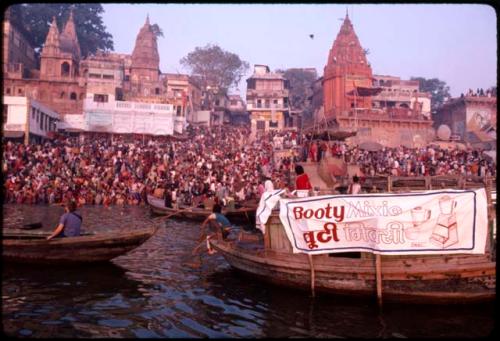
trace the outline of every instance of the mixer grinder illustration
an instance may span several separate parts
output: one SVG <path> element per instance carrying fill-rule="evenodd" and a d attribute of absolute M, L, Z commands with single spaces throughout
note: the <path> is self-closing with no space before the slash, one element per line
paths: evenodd
<path fill-rule="evenodd" d="M 456 215 L 455 210 L 457 202 L 447 195 L 445 195 L 439 199 L 439 205 L 440 213 L 437 219 L 437 223 L 429 240 L 433 244 L 437 246 L 442 248 L 446 248 L 458 243 L 458 236 Z"/>

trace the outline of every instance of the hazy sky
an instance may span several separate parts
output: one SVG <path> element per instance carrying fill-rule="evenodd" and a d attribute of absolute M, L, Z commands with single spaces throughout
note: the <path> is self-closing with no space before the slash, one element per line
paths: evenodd
<path fill-rule="evenodd" d="M 271 5 L 235 4 L 103 4 L 105 12 L 103 18 L 108 30 L 113 36 L 115 52 L 132 53 L 136 37 L 148 14 L 152 24 L 157 23 L 162 29 L 165 36 L 158 39 L 161 71 L 171 73 L 188 73 L 178 61 L 196 48 L 210 43 L 219 45 L 224 50 L 235 53 L 250 64 L 250 70 L 239 85 L 239 93 L 245 98 L 246 85 L 245 80 L 253 73 L 253 64 L 266 64 L 273 70 L 280 68 L 305 67 L 314 67 L 321 77 L 331 47 L 338 33 L 347 9 L 357 35 L 363 48 L 369 49 L 368 59 L 374 74 L 396 76 L 406 79 L 415 76 L 442 79 L 449 85 L 452 96 L 458 96 L 469 88 L 488 88 L 496 84 L 497 74 L 497 19 L 494 9 L 486 5 L 460 4 L 423 5 L 389 4 L 382 5 L 340 4 L 275 4 Z M 314 34 L 314 39 L 309 38 L 309 34 Z"/>

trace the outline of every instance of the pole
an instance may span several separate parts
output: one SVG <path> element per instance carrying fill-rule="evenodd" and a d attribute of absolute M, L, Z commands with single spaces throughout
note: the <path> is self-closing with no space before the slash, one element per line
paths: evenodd
<path fill-rule="evenodd" d="M 379 307 L 382 307 L 382 283 L 381 264 L 381 257 L 378 253 L 376 256 L 376 275 L 377 295 L 377 299 Z"/>
<path fill-rule="evenodd" d="M 311 278 L 311 291 L 312 297 L 315 297 L 315 271 L 314 266 L 313 259 L 311 254 L 308 254 L 308 258 L 310 266 Z"/>
<path fill-rule="evenodd" d="M 27 145 L 29 144 L 29 140 L 30 122 L 30 117 L 31 101 L 30 97 L 27 97 L 26 110 L 26 120 L 25 129 L 24 140 L 24 144 Z"/>

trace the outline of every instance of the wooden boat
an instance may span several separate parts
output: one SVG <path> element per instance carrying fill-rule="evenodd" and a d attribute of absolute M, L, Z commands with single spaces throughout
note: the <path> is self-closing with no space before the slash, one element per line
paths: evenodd
<path fill-rule="evenodd" d="M 277 212 L 273 212 L 266 224 L 266 234 L 262 237 L 250 236 L 250 240 L 241 237 L 246 235 L 241 233 L 238 240 L 224 241 L 215 239 L 210 241 L 213 248 L 221 254 L 233 268 L 258 278 L 274 283 L 301 289 L 308 289 L 312 288 L 316 291 L 353 295 L 375 296 L 377 292 L 376 254 L 360 252 L 321 254 L 312 256 L 292 253 L 292 247 Z M 401 301 L 412 303 L 464 303 L 478 301 L 491 300 L 495 298 L 496 279 L 495 241 L 490 232 L 487 239 L 486 254 L 469 254 L 380 256 L 381 287 L 383 299 Z M 494 226 L 490 221 L 490 229 Z"/>
<path fill-rule="evenodd" d="M 85 233 L 81 236 L 75 237 L 55 238 L 47 242 L 46 238 L 51 232 L 16 230 L 3 229 L 2 233 L 2 252 L 3 260 L 9 262 L 36 263 L 81 263 L 102 262 L 107 261 L 124 254 L 139 246 L 152 236 L 155 232 L 157 228 L 149 228 L 136 231 L 124 232 L 102 233 Z"/>
<path fill-rule="evenodd" d="M 175 217 L 193 220 L 202 221 L 206 219 L 213 211 L 207 209 L 194 207 L 181 207 L 177 209 L 165 207 L 164 200 L 157 198 L 152 195 L 148 195 L 147 197 L 149 205 L 153 213 L 161 215 L 171 215 Z M 231 222 L 252 223 L 254 222 L 257 205 L 252 205 L 234 209 L 224 208 L 223 207 L 222 212 Z"/>

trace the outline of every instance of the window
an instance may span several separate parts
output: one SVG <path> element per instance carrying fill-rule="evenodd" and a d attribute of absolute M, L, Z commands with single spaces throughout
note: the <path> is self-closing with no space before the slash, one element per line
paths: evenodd
<path fill-rule="evenodd" d="M 62 100 L 65 96 L 65 92 L 63 92 L 65 91 L 61 92 L 60 97 Z"/>
<path fill-rule="evenodd" d="M 126 81 L 130 81 L 130 76 L 129 75 L 125 75 L 124 80 Z"/>
<path fill-rule="evenodd" d="M 90 73 L 89 76 L 89 78 L 101 78 L 101 75 L 100 74 Z"/>
<path fill-rule="evenodd" d="M 219 106 L 220 102 L 218 98 L 215 102 L 215 105 L 218 106 Z"/>
<path fill-rule="evenodd" d="M 257 130 L 265 130 L 265 122 L 266 121 L 260 120 L 256 122 L 257 124 Z"/>
<path fill-rule="evenodd" d="M 284 97 L 283 100 L 283 106 L 286 107 L 288 106 L 288 97 Z"/>
<path fill-rule="evenodd" d="M 182 108 L 181 106 L 177 106 L 177 110 L 176 115 L 178 116 L 182 116 Z"/>
<path fill-rule="evenodd" d="M 262 106 L 262 102 L 259 98 L 257 101 L 257 108 L 261 108 Z"/>
<path fill-rule="evenodd" d="M 270 106 L 270 101 L 271 100 L 267 99 L 265 101 L 265 108 L 269 108 Z"/>
<path fill-rule="evenodd" d="M 270 121 L 269 123 L 269 127 L 272 128 L 277 128 L 278 126 L 278 122 L 276 122 Z"/>
<path fill-rule="evenodd" d="M 32 108 L 32 119 L 35 119 L 35 108 Z"/>
<path fill-rule="evenodd" d="M 37 124 L 39 121 L 40 112 L 37 110 L 36 119 Z"/>
<path fill-rule="evenodd" d="M 101 78 L 106 79 L 112 79 L 110 80 L 114 79 L 114 75 L 103 75 L 103 77 Z"/>
<path fill-rule="evenodd" d="M 11 94 L 11 89 L 10 88 L 6 88 L 6 94 L 9 95 Z"/>
<path fill-rule="evenodd" d="M 73 91 L 70 95 L 70 99 L 73 100 L 77 100 L 77 94 L 74 92 Z"/>
<path fill-rule="evenodd" d="M 117 87 L 116 89 L 115 87 L 115 99 L 118 101 L 123 101 L 124 99 L 123 95 L 123 91 L 122 88 Z"/>
<path fill-rule="evenodd" d="M 105 103 L 109 102 L 108 101 L 108 95 L 100 94 L 94 94 L 94 102 Z"/>
<path fill-rule="evenodd" d="M 69 76 L 70 74 L 70 67 L 69 63 L 65 62 L 61 64 L 61 76 Z"/>
<path fill-rule="evenodd" d="M 23 96 L 21 95 L 25 95 L 24 94 L 23 88 L 18 88 L 18 95 Z"/>
<path fill-rule="evenodd" d="M 3 122 L 6 123 L 8 119 L 8 105 L 4 104 L 3 105 Z"/>
<path fill-rule="evenodd" d="M 43 130 L 43 126 L 45 118 L 45 117 L 44 113 L 41 113 L 41 116 L 39 122 L 39 126 L 40 130 Z"/>
<path fill-rule="evenodd" d="M 158 95 L 160 94 L 160 89 L 159 88 L 155 88 L 155 94 Z"/>

